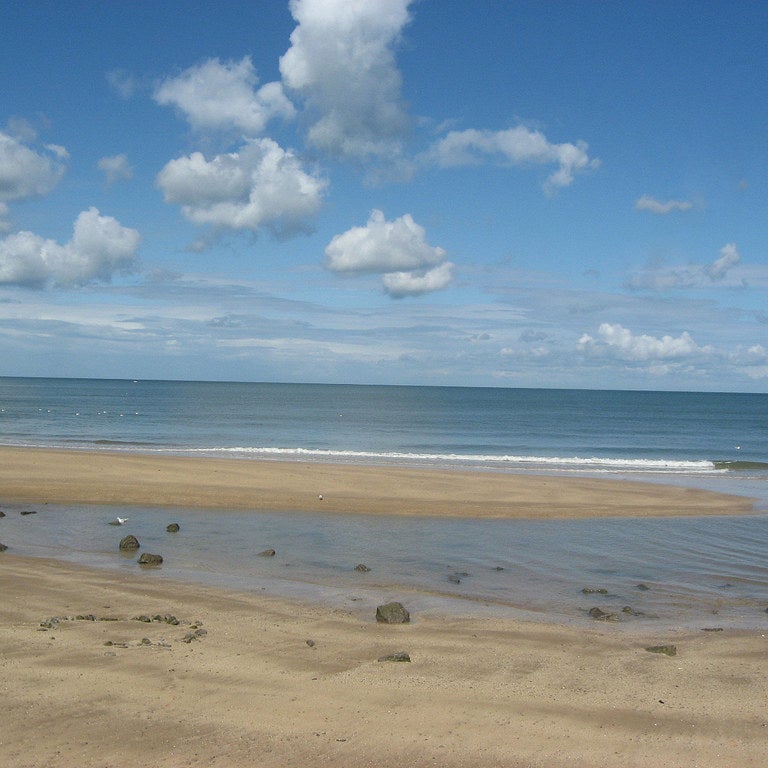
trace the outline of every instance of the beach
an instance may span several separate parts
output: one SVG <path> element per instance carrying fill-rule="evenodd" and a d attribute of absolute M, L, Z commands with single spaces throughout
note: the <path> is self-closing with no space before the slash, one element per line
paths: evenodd
<path fill-rule="evenodd" d="M 5 766 L 196 766 L 523 766 L 595 768 L 614 766 L 764 766 L 768 760 L 765 662 L 767 631 L 668 631 L 658 634 L 623 632 L 598 621 L 588 629 L 506 619 L 412 614 L 409 624 L 389 625 L 376 622 L 374 604 L 361 613 L 275 598 L 271 595 L 154 579 L 151 570 L 131 576 L 53 560 L 20 557 L 9 550 L 0 554 L 0 640 L 4 713 L 0 744 Z M 748 514 L 753 507 L 748 499 L 653 484 L 556 477 L 215 459 L 98 452 L 1 448 L 0 453 L 0 504 L 147 504 L 174 507 L 371 514 L 561 517 Z M 402 651 L 411 661 L 379 660 Z M 675 656 L 646 650 L 673 645 Z"/>

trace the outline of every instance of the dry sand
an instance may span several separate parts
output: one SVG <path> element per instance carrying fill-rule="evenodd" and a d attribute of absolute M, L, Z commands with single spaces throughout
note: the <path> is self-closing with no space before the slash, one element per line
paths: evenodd
<path fill-rule="evenodd" d="M 588 630 L 499 619 L 421 617 L 401 626 L 377 625 L 372 604 L 368 617 L 261 596 L 161 581 L 150 570 L 127 576 L 51 561 L 18 557 L 9 550 L 0 554 L 0 761 L 9 768 L 68 767 L 296 766 L 375 767 L 416 766 L 590 768 L 663 766 L 667 768 L 763 767 L 768 764 L 767 633 L 693 631 L 642 637 L 600 623 Z M 0 502 L 76 502 L 177 504 L 250 509 L 326 509 L 335 511 L 513 515 L 679 514 L 749 512 L 750 503 L 710 494 L 637 484 L 449 473 L 0 449 Z M 650 653 L 646 646 L 674 643 L 675 657 Z M 402 650 L 410 654 L 411 662 L 377 661 L 382 656 Z M 180 624 L 138 621 L 140 616 L 176 616 Z"/>

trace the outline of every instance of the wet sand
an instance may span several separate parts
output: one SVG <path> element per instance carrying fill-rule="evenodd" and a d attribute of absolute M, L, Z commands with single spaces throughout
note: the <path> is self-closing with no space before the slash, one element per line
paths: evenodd
<path fill-rule="evenodd" d="M 551 476 L 402 468 L 164 456 L 102 452 L 0 448 L 0 502 L 165 506 L 288 511 L 325 511 L 339 513 L 456 516 L 483 518 L 558 518 L 622 516 L 667 516 L 751 513 L 754 500 L 712 492 L 650 483 Z"/>
<path fill-rule="evenodd" d="M 274 599 L 268 596 L 159 581 L 150 569 L 126 576 L 48 560 L 21 558 L 9 550 L 0 554 L 0 690 L 3 702 L 0 753 L 8 768 L 137 766 L 333 766 L 339 768 L 413 766 L 589 768 L 664 766 L 668 768 L 761 767 L 768 763 L 767 632 L 692 631 L 640 636 L 596 622 L 593 629 L 541 625 L 506 619 L 417 616 L 406 625 L 378 625 L 373 604 L 362 614 Z M 550 517 L 743 513 L 752 510 L 749 500 L 643 484 L 502 475 L 7 449 L 0 449 L 0 502 L 192 505 L 214 508 Z M 648 652 L 647 646 L 675 645 L 676 656 Z M 411 662 L 378 661 L 383 655 L 408 652 Z"/>

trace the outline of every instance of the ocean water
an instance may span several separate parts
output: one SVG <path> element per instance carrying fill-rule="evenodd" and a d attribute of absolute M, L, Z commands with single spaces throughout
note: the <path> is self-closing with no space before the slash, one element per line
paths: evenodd
<path fill-rule="evenodd" d="M 0 523 L 0 539 L 20 554 L 87 560 L 103 567 L 139 570 L 134 559 L 116 554 L 115 536 L 134 532 L 148 550 L 161 549 L 166 559 L 160 571 L 142 578 L 173 578 L 323 601 L 365 612 L 374 601 L 404 597 L 418 610 L 498 613 L 566 622 L 588 621 L 586 611 L 595 606 L 619 613 L 622 626 L 768 626 L 768 394 L 737 394 L 183 382 L 0 378 L 0 444 L 219 456 L 238 458 L 409 465 L 487 471 L 591 475 L 687 485 L 756 497 L 755 515 L 668 520 L 494 521 L 375 518 L 352 516 L 226 512 L 48 506 L 27 517 L 11 506 Z M 181 535 L 169 536 L 164 529 L 169 515 L 182 525 Z M 107 525 L 117 514 L 130 519 L 124 530 Z M 278 550 L 277 558 L 253 557 L 267 546 Z M 353 571 L 358 561 L 373 568 L 367 575 Z M 583 587 L 606 589 L 608 594 L 584 595 Z"/>

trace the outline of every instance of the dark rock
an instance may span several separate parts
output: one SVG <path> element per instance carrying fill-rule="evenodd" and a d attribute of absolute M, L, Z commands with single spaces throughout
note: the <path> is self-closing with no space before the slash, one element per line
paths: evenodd
<path fill-rule="evenodd" d="M 637 611 L 630 606 L 624 606 L 622 609 L 622 613 L 634 616 L 641 617 L 646 615 L 643 612 Z"/>
<path fill-rule="evenodd" d="M 503 566 L 496 566 L 495 569 L 498 572 L 503 571 L 505 570 Z"/>
<path fill-rule="evenodd" d="M 129 535 L 122 538 L 119 544 L 119 549 L 126 551 L 137 550 L 140 546 L 138 539 L 134 535 Z"/>
<path fill-rule="evenodd" d="M 37 514 L 37 511 L 33 510 L 25 510 L 20 512 L 20 515 L 25 516 Z"/>
<path fill-rule="evenodd" d="M 723 631 L 723 627 L 704 627 L 703 626 L 702 631 L 709 632 L 719 632 Z"/>
<path fill-rule="evenodd" d="M 641 591 L 646 591 L 651 590 L 649 586 L 643 583 L 638 583 L 636 586 L 637 589 Z"/>
<path fill-rule="evenodd" d="M 2 518 L 6 516 L 4 512 L 1 509 L 0 511 L 0 518 Z"/>
<path fill-rule="evenodd" d="M 410 623 L 410 614 L 400 602 L 391 602 L 386 604 L 378 606 L 376 612 L 376 620 L 380 623 L 393 624 Z"/>
<path fill-rule="evenodd" d="M 148 565 L 153 566 L 162 564 L 163 560 L 162 556 L 157 554 L 146 553 L 142 553 L 138 561 L 139 565 Z"/>
<path fill-rule="evenodd" d="M 391 654 L 382 656 L 378 658 L 378 662 L 411 662 L 411 658 L 407 652 L 398 652 Z"/>
<path fill-rule="evenodd" d="M 592 588 L 586 587 L 581 590 L 583 594 L 587 595 L 588 594 L 596 594 L 607 595 L 609 591 L 605 588 Z"/>
<path fill-rule="evenodd" d="M 596 620 L 607 621 L 618 621 L 618 615 L 614 613 L 607 612 L 597 607 L 593 607 L 588 612 L 590 617 Z"/>
<path fill-rule="evenodd" d="M 6 551 L 8 549 L 7 545 L 0 543 L 0 552 Z"/>
<path fill-rule="evenodd" d="M 140 615 L 134 618 L 136 619 L 134 620 L 146 623 L 150 623 L 152 619 L 148 616 L 146 615 Z"/>
<path fill-rule="evenodd" d="M 314 640 L 312 639 L 307 639 L 306 641 L 306 645 L 311 648 L 314 648 L 316 644 Z"/>
<path fill-rule="evenodd" d="M 178 523 L 171 523 L 166 527 L 166 531 L 172 533 L 178 532 L 180 529 L 180 527 Z"/>
<path fill-rule="evenodd" d="M 95 621 L 96 619 L 95 615 L 91 614 L 83 615 L 84 614 L 80 614 L 76 616 L 75 615 L 75 620 L 88 621 Z"/>
<path fill-rule="evenodd" d="M 659 654 L 663 654 L 671 657 L 677 655 L 677 650 L 675 645 L 660 645 L 647 647 L 644 649 L 649 652 Z"/>
<path fill-rule="evenodd" d="M 364 564 L 360 563 L 361 564 L 356 565 L 354 569 L 355 571 L 362 572 L 370 572 L 371 568 Z"/>
<path fill-rule="evenodd" d="M 276 551 L 272 548 L 268 548 L 258 553 L 258 556 L 263 557 L 273 557 L 276 555 Z"/>

